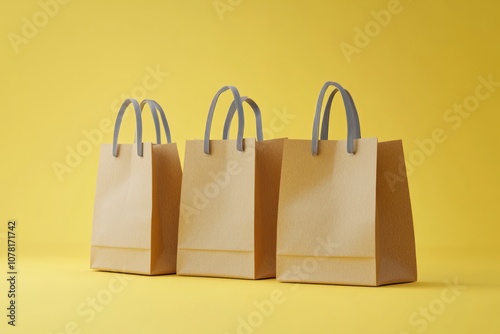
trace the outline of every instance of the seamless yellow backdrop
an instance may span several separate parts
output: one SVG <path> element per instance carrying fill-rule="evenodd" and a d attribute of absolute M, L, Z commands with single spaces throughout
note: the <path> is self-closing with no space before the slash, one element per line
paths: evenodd
<path fill-rule="evenodd" d="M 131 1 L 26 0 L 2 3 L 0 13 L 0 66 L 2 107 L 0 125 L 2 156 L 0 168 L 0 246 L 5 249 L 7 220 L 18 220 L 19 301 L 18 326 L 13 328 L 0 319 L 0 328 L 22 333 L 103 332 L 235 333 L 239 330 L 255 333 L 324 333 L 337 332 L 416 333 L 471 332 L 497 333 L 500 328 L 497 313 L 500 295 L 498 194 L 500 161 L 498 153 L 500 86 L 499 4 L 492 2 L 404 0 L 338 1 L 194 0 L 182 1 Z M 185 139 L 202 138 L 207 110 L 213 94 L 223 85 L 232 84 L 257 101 L 262 111 L 266 137 L 310 138 L 317 93 L 326 80 L 340 81 L 352 94 L 360 114 L 362 135 L 382 140 L 403 139 L 408 168 L 420 274 L 418 283 L 378 289 L 303 285 L 297 292 L 272 280 L 255 282 L 175 277 L 148 278 L 133 276 L 128 281 L 106 273 L 93 273 L 87 268 L 99 144 L 111 142 L 111 132 L 120 102 L 127 97 L 155 99 L 164 107 L 182 158 Z M 274 303 L 272 314 L 257 326 L 248 325 L 248 317 L 275 288 L 285 292 L 283 304 Z M 439 299 L 447 280 L 468 286 L 455 294 L 456 302 L 434 302 L 445 307 L 425 318 L 418 311 Z M 86 303 L 111 285 L 126 287 L 98 312 Z M 346 137 L 346 123 L 338 102 L 331 123 L 331 136 L 338 139 Z M 213 136 L 220 139 L 228 98 L 224 97 L 214 120 Z M 120 138 L 124 143 L 133 141 L 133 118 L 126 119 Z M 4 279 L 0 285 L 0 310 L 7 304 L 7 285 Z M 151 119 L 144 120 L 148 140 L 153 140 Z M 0 268 L 6 268 L 6 251 L 0 250 Z M 252 119 L 247 118 L 247 136 L 254 136 Z"/>

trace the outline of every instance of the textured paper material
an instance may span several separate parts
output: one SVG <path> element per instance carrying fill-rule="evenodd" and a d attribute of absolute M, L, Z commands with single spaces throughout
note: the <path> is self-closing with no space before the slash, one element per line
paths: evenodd
<path fill-rule="evenodd" d="M 154 145 L 150 143 L 143 143 L 143 157 L 137 156 L 135 145 L 120 144 L 118 157 L 112 156 L 112 144 L 102 144 L 100 153 L 94 210 L 91 252 L 91 268 L 103 270 L 151 275 L 175 273 L 181 179 L 182 173 L 176 144 L 168 144 Z"/>
<path fill-rule="evenodd" d="M 187 141 L 186 147 L 180 209 L 177 273 L 183 275 L 226 277 L 253 279 L 275 277 L 276 233 L 277 211 L 283 140 L 279 139 L 257 142 L 253 139 L 244 139 L 244 153 L 237 150 L 235 140 L 210 140 L 211 154 L 204 154 L 202 140 Z"/>
<path fill-rule="evenodd" d="M 346 153 L 346 141 L 321 140 L 317 157 L 311 155 L 311 140 L 286 140 L 284 144 L 278 219 L 277 244 L 277 279 L 281 281 L 343 284 L 372 286 L 416 280 L 416 265 L 412 215 L 401 141 L 378 143 L 376 138 L 357 139 L 357 150 L 355 156 Z M 401 177 L 392 190 L 386 178 L 387 173 Z"/>

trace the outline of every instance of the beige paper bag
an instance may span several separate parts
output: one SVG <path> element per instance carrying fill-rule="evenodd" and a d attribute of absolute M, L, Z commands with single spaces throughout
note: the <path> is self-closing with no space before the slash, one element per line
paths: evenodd
<path fill-rule="evenodd" d="M 170 143 L 170 131 L 163 111 L 157 103 L 151 100 L 145 100 L 140 105 L 133 99 L 127 99 L 121 107 L 116 120 L 113 144 L 102 144 L 100 153 L 94 209 L 91 252 L 91 268 L 101 270 L 152 275 L 175 273 L 180 193 L 182 174 L 176 143 Z M 123 115 L 129 103 L 133 105 L 137 123 L 136 144 L 117 144 L 118 134 Z M 141 111 L 145 104 L 149 104 L 155 121 L 157 144 L 142 143 L 142 128 Z M 167 137 L 168 144 L 161 144 L 159 124 L 157 112 L 160 113 Z"/>
<path fill-rule="evenodd" d="M 235 87 L 227 86 L 217 92 L 210 107 L 205 134 L 205 140 L 187 140 L 186 146 L 180 210 L 177 273 L 183 275 L 226 277 L 253 279 L 275 277 L 276 229 L 277 209 L 283 140 L 242 139 L 244 125 L 242 100 Z M 238 140 L 209 140 L 211 123 L 218 96 L 228 88 L 232 91 L 238 112 Z M 256 112 L 258 130 L 260 125 L 260 138 L 262 133 L 260 121 L 260 112 L 257 107 Z M 226 128 L 224 138 L 228 133 Z"/>
<path fill-rule="evenodd" d="M 401 140 L 379 143 L 376 138 L 360 138 L 359 121 L 356 109 L 349 93 L 336 83 L 327 82 L 321 91 L 317 107 L 313 132 L 313 140 L 286 140 L 284 144 L 278 216 L 277 245 L 277 279 L 282 281 L 374 286 L 386 284 L 415 281 L 417 277 L 414 234 L 410 200 Z M 323 121 L 321 141 L 318 146 L 318 135 L 321 106 L 325 92 L 330 85 L 335 86 L 341 93 L 346 107 L 348 126 L 348 140 L 328 140 L 328 123 L 331 101 L 337 90 L 330 96 Z"/>

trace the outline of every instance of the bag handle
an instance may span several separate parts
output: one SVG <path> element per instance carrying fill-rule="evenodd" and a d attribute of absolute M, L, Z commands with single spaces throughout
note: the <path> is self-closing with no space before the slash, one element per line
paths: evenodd
<path fill-rule="evenodd" d="M 351 156 L 355 154 L 355 139 L 361 138 L 359 122 L 359 118 L 351 96 L 341 85 L 335 82 L 328 81 L 323 86 L 318 97 L 315 115 L 313 124 L 312 141 L 312 155 L 318 155 L 318 148 L 319 144 L 318 141 L 319 127 L 321 112 L 321 108 L 325 93 L 330 86 L 334 86 L 341 93 L 345 108 L 348 128 L 347 151 Z M 329 99 L 330 102 L 325 109 L 325 115 L 329 121 L 329 114 L 332 102 L 336 92 L 332 93 Z M 328 139 L 328 131 L 325 130 L 322 135 L 322 139 Z M 323 128 L 327 127 L 327 125 L 323 125 Z"/>
<path fill-rule="evenodd" d="M 205 131 L 204 144 L 204 154 L 210 154 L 210 133 L 213 116 L 218 99 L 221 94 L 229 89 L 232 92 L 238 113 L 238 123 L 237 146 L 237 150 L 243 152 L 243 142 L 244 120 L 243 108 L 239 92 L 236 87 L 232 86 L 223 86 L 215 95 L 213 99 L 208 113 Z"/>
<path fill-rule="evenodd" d="M 324 111 L 322 122 L 320 138 L 322 140 L 328 140 L 329 134 L 329 122 L 331 107 L 332 102 L 336 94 L 340 90 L 336 89 L 332 91 L 327 101 Z M 358 114 L 357 109 L 355 105 L 351 95 L 350 95 L 349 91 L 346 90 L 349 96 L 350 101 L 352 104 L 353 110 L 354 112 L 350 115 L 354 117 L 354 123 L 356 126 L 355 132 L 354 134 L 355 138 L 360 138 L 361 134 Z"/>
<path fill-rule="evenodd" d="M 129 98 L 124 101 L 121 106 L 117 115 L 115 123 L 113 139 L 113 156 L 118 157 L 118 137 L 120 128 L 124 113 L 128 106 L 132 103 L 136 118 L 136 137 L 137 155 L 141 157 L 143 156 L 142 133 L 142 128 L 141 109 L 139 104 L 136 99 Z"/>
<path fill-rule="evenodd" d="M 246 96 L 241 97 L 241 102 L 246 102 L 253 109 L 255 116 L 256 121 L 256 125 L 257 141 L 263 141 L 262 118 L 260 109 L 254 100 Z M 236 103 L 234 100 L 231 104 L 226 117 L 223 130 L 223 140 L 228 140 L 229 131 L 234 114 L 236 110 Z"/>
<path fill-rule="evenodd" d="M 159 123 L 158 114 L 159 113 L 162 120 L 163 127 L 167 138 L 167 143 L 171 143 L 171 134 L 167 119 L 164 111 L 160 105 L 154 100 L 146 99 L 140 103 L 141 112 L 145 105 L 148 105 L 152 113 L 155 126 L 156 134 L 156 140 L 157 144 L 161 144 L 161 132 Z"/>

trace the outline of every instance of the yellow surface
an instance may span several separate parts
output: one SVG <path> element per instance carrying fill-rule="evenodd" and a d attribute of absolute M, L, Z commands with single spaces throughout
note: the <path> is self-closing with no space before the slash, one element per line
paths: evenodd
<path fill-rule="evenodd" d="M 2 107 L 0 125 L 1 158 L 0 173 L 0 269 L 7 276 L 6 244 L 7 220 L 18 220 L 18 291 L 17 327 L 7 326 L 7 316 L 0 317 L 1 333 L 300 333 L 500 333 L 499 213 L 498 209 L 499 161 L 500 43 L 499 5 L 492 1 L 336 1 L 211 0 L 195 1 L 29 1 L 4 1 L 0 8 L 0 67 Z M 317 93 L 325 80 L 339 81 L 352 93 L 359 110 L 363 135 L 383 140 L 403 138 L 408 165 L 418 254 L 419 283 L 376 288 L 278 284 L 274 280 L 250 281 L 169 276 L 159 277 L 127 276 L 126 285 L 113 274 L 90 272 L 88 257 L 99 143 L 111 141 L 111 129 L 120 100 L 129 96 L 154 98 L 164 106 L 182 156 L 186 139 L 202 138 L 207 109 L 214 92 L 224 84 L 236 84 L 242 93 L 253 97 L 262 109 L 266 137 L 309 138 Z M 332 137 L 345 138 L 345 117 L 337 110 L 332 121 Z M 6 313 L 8 288 L 6 278 L 0 281 L 0 308 Z M 133 118 L 126 119 L 120 140 L 133 141 Z M 213 136 L 220 137 L 224 114 L 220 110 L 214 120 Z M 147 135 L 152 139 L 152 121 L 145 120 Z M 448 288 L 446 282 L 455 282 L 467 288 Z M 247 124 L 248 135 L 253 136 L 253 126 Z"/>

